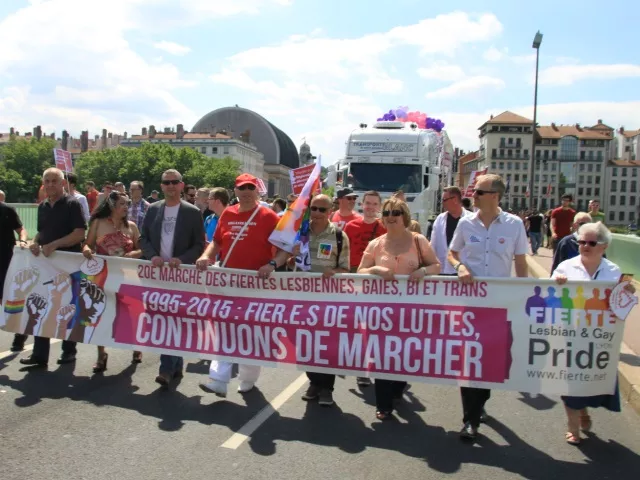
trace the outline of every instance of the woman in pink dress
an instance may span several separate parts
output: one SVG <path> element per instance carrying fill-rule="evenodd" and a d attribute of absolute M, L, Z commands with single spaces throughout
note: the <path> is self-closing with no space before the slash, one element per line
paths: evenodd
<path fill-rule="evenodd" d="M 83 250 L 83 254 L 87 259 L 91 259 L 95 253 L 102 255 L 129 258 L 141 258 L 142 252 L 138 245 L 140 234 L 135 223 L 127 220 L 128 208 L 130 201 L 126 194 L 114 190 L 100 202 L 91 216 L 89 230 Z M 107 367 L 108 355 L 104 347 L 98 346 L 98 358 L 96 363 L 93 367 L 93 372 L 97 373 L 105 371 Z M 141 352 L 133 351 L 132 363 L 140 363 L 142 358 Z"/>
<path fill-rule="evenodd" d="M 386 280 L 392 280 L 397 275 L 408 275 L 410 281 L 420 281 L 427 275 L 438 275 L 440 271 L 440 264 L 427 238 L 422 235 L 408 230 L 411 224 L 411 217 L 408 205 L 397 197 L 392 197 L 384 202 L 382 206 L 382 221 L 387 233 L 371 241 L 365 251 L 357 273 L 375 275 L 379 276 Z M 375 379 L 376 407 L 376 417 L 380 420 L 388 419 L 392 415 L 394 402 L 401 398 L 407 382 L 391 380 Z"/>

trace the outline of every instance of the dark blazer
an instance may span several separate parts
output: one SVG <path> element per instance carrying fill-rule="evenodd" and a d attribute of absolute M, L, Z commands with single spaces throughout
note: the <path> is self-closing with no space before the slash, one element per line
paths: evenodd
<path fill-rule="evenodd" d="M 173 246 L 173 257 L 179 258 L 183 264 L 194 264 L 205 249 L 205 237 L 204 224 L 200 210 L 187 202 L 181 200 L 176 222 Z M 143 258 L 149 260 L 155 256 L 160 256 L 161 246 L 161 236 L 165 205 L 165 201 L 161 200 L 150 205 L 145 216 L 141 231 L 140 244 L 143 254 Z"/>

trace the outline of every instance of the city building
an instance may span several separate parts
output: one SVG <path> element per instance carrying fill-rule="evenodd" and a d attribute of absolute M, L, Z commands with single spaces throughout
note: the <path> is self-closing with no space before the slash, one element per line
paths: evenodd
<path fill-rule="evenodd" d="M 631 131 L 623 129 L 625 127 L 620 127 L 615 138 L 616 150 L 616 156 L 615 158 L 626 161 L 640 161 L 640 129 Z"/>
<path fill-rule="evenodd" d="M 242 172 L 251 174 L 265 180 L 264 163 L 264 155 L 258 151 L 257 147 L 251 143 L 251 133 L 247 131 L 243 132 L 239 138 L 234 138 L 223 131 L 216 133 L 190 133 L 185 131 L 182 124 L 178 124 L 175 131 L 167 127 L 161 132 L 157 132 L 153 125 L 148 128 L 142 128 L 141 135 L 133 135 L 129 138 L 122 140 L 120 144 L 127 147 L 140 147 L 144 142 L 155 143 L 165 143 L 177 148 L 191 148 L 211 158 L 219 158 L 230 157 L 240 162 Z"/>
<path fill-rule="evenodd" d="M 605 183 L 607 187 L 601 200 L 602 210 L 605 212 L 607 225 L 620 225 L 625 226 L 633 223 L 637 223 L 640 216 L 640 162 L 636 161 L 635 162 L 624 160 L 613 160 L 608 163 L 605 173 Z"/>
<path fill-rule="evenodd" d="M 303 143 L 300 147 L 299 152 L 299 165 L 301 166 L 309 164 L 314 162 L 316 158 L 311 152 L 310 146 L 306 143 L 306 139 L 303 139 Z"/>
<path fill-rule="evenodd" d="M 257 113 L 237 106 L 231 107 L 226 107 L 215 110 L 203 116 L 192 128 L 192 133 L 218 133 L 224 130 L 229 135 L 233 137 L 235 132 L 250 132 L 251 141 L 264 156 L 264 175 L 263 179 L 267 185 L 269 197 L 277 194 L 284 198 L 291 190 L 289 171 L 300 166 L 300 158 L 298 150 L 288 135 Z"/>
<path fill-rule="evenodd" d="M 478 170 L 478 163 L 479 151 L 465 153 L 461 151 L 458 158 L 458 169 L 457 174 L 453 183 L 464 191 L 469 183 L 471 172 Z"/>
<path fill-rule="evenodd" d="M 538 126 L 536 132 L 534 175 L 534 204 L 545 210 L 558 205 L 561 195 L 568 193 L 573 195 L 575 207 L 580 210 L 586 210 L 590 199 L 599 199 L 604 210 L 607 206 L 604 177 L 605 169 L 614 156 L 613 129 L 599 120 L 595 126 L 583 127 L 578 124 Z M 499 174 L 509 182 L 510 190 L 503 203 L 503 207 L 516 210 L 528 207 L 528 194 L 527 190 L 533 140 L 532 120 L 508 111 L 491 118 L 479 128 L 481 144 L 478 161 L 478 170 L 488 166 L 489 172 Z"/>

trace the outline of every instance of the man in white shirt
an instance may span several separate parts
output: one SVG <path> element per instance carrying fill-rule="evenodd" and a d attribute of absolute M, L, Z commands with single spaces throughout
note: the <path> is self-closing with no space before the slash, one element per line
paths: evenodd
<path fill-rule="evenodd" d="M 82 211 L 83 216 L 86 222 L 88 222 L 90 217 L 90 212 L 86 196 L 79 193 L 76 189 L 78 178 L 76 174 L 72 173 L 65 173 L 67 187 L 69 194 L 73 197 L 80 203 Z"/>
<path fill-rule="evenodd" d="M 460 219 L 474 214 L 464 208 L 462 204 L 462 194 L 460 189 L 454 185 L 443 189 L 442 202 L 445 212 L 440 214 L 434 221 L 431 236 L 431 245 L 441 265 L 441 274 L 448 275 L 458 275 L 451 264 L 447 261 L 448 251 L 456 229 Z"/>
<path fill-rule="evenodd" d="M 528 277 L 526 258 L 528 251 L 527 235 L 522 220 L 516 216 L 503 211 L 498 207 L 506 188 L 501 176 L 489 174 L 479 177 L 474 190 L 474 206 L 478 209 L 475 213 L 460 219 L 450 246 L 448 261 L 456 271 L 461 282 L 467 284 L 474 282 L 474 277 L 496 277 L 501 278 L 510 277 L 514 260 L 517 277 Z M 460 433 L 461 438 L 472 440 L 476 438 L 483 410 L 486 402 L 490 397 L 490 390 L 467 387 L 461 387 L 464 426 Z"/>

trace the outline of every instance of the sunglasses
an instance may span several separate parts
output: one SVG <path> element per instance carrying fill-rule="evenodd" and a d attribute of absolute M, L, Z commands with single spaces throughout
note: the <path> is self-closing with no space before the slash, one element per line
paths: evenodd
<path fill-rule="evenodd" d="M 318 211 L 321 213 L 326 213 L 329 209 L 325 207 L 310 206 L 310 210 L 314 212 Z"/>
<path fill-rule="evenodd" d="M 483 196 L 483 195 L 487 194 L 498 193 L 495 191 L 484 190 L 478 189 L 474 189 L 473 192 L 479 196 Z"/>
<path fill-rule="evenodd" d="M 162 180 L 162 182 L 161 183 L 166 186 L 171 185 L 177 185 L 181 183 L 181 180 Z"/>
<path fill-rule="evenodd" d="M 247 190 L 254 191 L 256 188 L 256 186 L 252 184 L 246 184 L 236 187 L 238 190 L 243 191 L 249 189 Z"/>
<path fill-rule="evenodd" d="M 382 216 L 385 217 L 393 216 L 394 217 L 398 217 L 403 215 L 403 211 L 398 209 L 399 210 L 394 210 L 396 209 L 392 210 L 383 210 L 382 212 Z"/>
<path fill-rule="evenodd" d="M 578 243 L 581 246 L 585 246 L 587 245 L 591 247 L 595 247 L 601 243 L 596 241 L 592 241 L 578 240 L 577 244 Z"/>

